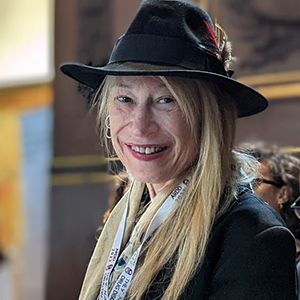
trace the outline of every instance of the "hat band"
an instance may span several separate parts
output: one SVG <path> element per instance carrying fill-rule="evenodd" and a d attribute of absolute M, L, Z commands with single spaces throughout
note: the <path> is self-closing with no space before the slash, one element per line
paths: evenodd
<path fill-rule="evenodd" d="M 204 45 L 199 45 L 204 49 L 197 48 L 178 39 L 162 36 L 132 34 L 122 36 L 114 47 L 109 63 L 126 62 L 130 61 L 133 62 L 146 63 L 158 65 L 166 65 L 177 66 L 181 68 L 204 71 L 211 72 L 227 76 L 228 75 L 223 66 L 221 61 L 216 57 L 207 52 Z"/>

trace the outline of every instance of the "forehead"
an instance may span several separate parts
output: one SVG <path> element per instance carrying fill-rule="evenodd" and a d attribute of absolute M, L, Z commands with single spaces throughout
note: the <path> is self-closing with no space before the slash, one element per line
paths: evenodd
<path fill-rule="evenodd" d="M 154 89 L 152 88 L 158 89 L 156 88 L 163 89 L 167 89 L 166 85 L 164 83 L 160 77 L 146 76 L 119 76 L 114 78 L 112 83 L 112 87 L 122 88 L 133 89 L 141 89 L 139 88 L 148 89 Z"/>

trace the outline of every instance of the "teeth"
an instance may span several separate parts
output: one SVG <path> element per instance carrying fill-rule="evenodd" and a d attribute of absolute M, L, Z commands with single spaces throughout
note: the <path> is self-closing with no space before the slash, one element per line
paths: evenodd
<path fill-rule="evenodd" d="M 134 150 L 136 152 L 143 154 L 147 154 L 147 155 L 155 153 L 160 152 L 166 148 L 164 147 L 148 147 L 144 148 L 144 147 L 131 146 L 132 150 Z"/>

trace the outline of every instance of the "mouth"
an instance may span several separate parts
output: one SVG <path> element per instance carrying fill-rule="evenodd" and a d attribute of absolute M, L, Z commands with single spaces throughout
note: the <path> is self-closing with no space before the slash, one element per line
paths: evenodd
<path fill-rule="evenodd" d="M 166 147 L 154 147 L 156 146 L 147 147 L 135 146 L 131 145 L 130 147 L 134 152 L 142 154 L 151 155 L 162 152 L 163 151 L 168 147 L 164 146 Z"/>

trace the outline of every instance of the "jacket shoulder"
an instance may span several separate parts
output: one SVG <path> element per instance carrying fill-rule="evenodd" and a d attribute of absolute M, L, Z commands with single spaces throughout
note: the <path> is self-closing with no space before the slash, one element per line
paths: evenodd
<path fill-rule="evenodd" d="M 193 280 L 189 291 L 193 296 L 183 299 L 199 299 L 199 294 L 203 295 L 202 299 L 208 299 L 221 300 L 225 299 L 236 300 L 267 300 L 296 299 L 295 284 L 295 242 L 291 233 L 285 226 L 284 222 L 278 213 L 257 197 L 251 191 L 247 191 L 234 202 L 229 210 L 218 219 L 212 231 L 204 262 Z M 286 288 L 281 289 L 282 285 Z"/>
<path fill-rule="evenodd" d="M 229 210 L 216 221 L 215 226 L 215 230 L 221 227 L 225 228 L 225 226 L 230 233 L 230 229 L 237 232 L 235 234 L 239 232 L 243 234 L 250 235 L 255 235 L 269 228 L 274 227 L 286 227 L 285 221 L 281 218 L 280 214 L 275 211 L 270 205 L 259 198 L 250 190 L 246 190 L 233 202 Z"/>

